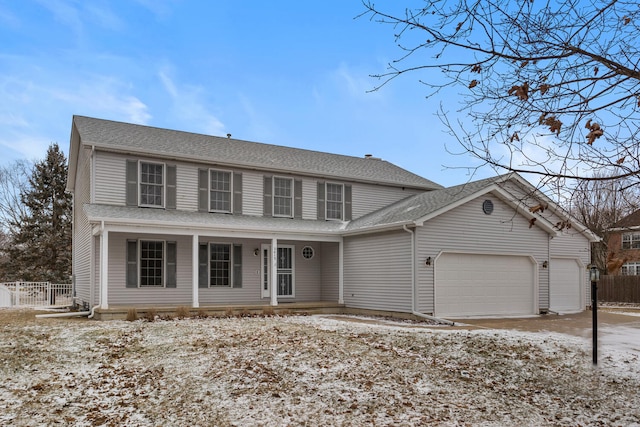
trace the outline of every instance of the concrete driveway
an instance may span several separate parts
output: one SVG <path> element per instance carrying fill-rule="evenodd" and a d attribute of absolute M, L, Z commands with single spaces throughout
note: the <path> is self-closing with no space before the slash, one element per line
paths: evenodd
<path fill-rule="evenodd" d="M 591 340 L 592 334 L 592 311 L 586 311 L 576 314 L 558 315 L 552 314 L 528 318 L 486 319 L 453 319 L 458 325 L 463 324 L 476 328 L 502 329 L 541 333 L 550 332 L 567 334 L 585 338 Z M 612 349 L 616 348 L 640 355 L 640 310 L 628 310 L 620 312 L 609 309 L 598 309 L 598 348 Z"/>

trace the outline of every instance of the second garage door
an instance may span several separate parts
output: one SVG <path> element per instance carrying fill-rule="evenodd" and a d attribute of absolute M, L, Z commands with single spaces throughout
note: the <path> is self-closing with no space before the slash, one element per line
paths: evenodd
<path fill-rule="evenodd" d="M 534 314 L 536 309 L 535 298 L 535 266 L 531 258 L 526 256 L 444 253 L 437 260 L 435 264 L 435 307 L 436 315 L 442 317 L 487 316 L 499 316 L 529 315 Z"/>
<path fill-rule="evenodd" d="M 552 258 L 550 268 L 550 309 L 555 312 L 563 313 L 578 312 L 584 309 L 582 301 L 581 282 L 581 267 L 575 259 Z"/>

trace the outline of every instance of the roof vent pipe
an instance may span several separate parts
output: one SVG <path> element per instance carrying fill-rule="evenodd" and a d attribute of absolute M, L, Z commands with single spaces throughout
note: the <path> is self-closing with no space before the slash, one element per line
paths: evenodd
<path fill-rule="evenodd" d="M 227 133 L 226 135 L 228 139 L 230 139 L 232 135 L 230 134 L 232 133 Z"/>
<path fill-rule="evenodd" d="M 365 153 L 364 158 L 369 159 L 373 158 L 372 157 L 372 154 L 366 154 Z"/>

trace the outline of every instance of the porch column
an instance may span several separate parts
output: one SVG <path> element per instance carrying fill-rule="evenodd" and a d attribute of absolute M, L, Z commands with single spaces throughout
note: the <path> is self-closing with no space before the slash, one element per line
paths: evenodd
<path fill-rule="evenodd" d="M 278 265 L 277 252 L 278 254 L 277 245 L 277 238 L 273 238 L 271 248 L 272 255 L 271 264 L 271 277 L 270 300 L 270 306 L 278 306 L 277 294 L 278 294 L 277 290 L 278 284 L 277 280 L 278 276 Z"/>
<path fill-rule="evenodd" d="M 339 268 L 339 295 L 338 304 L 344 304 L 344 253 L 343 242 L 344 241 L 340 240 L 339 245 L 339 253 L 338 251 L 339 260 L 338 264 Z"/>
<path fill-rule="evenodd" d="M 105 229 L 103 229 L 100 235 L 100 309 L 108 309 L 108 236 L 109 232 Z"/>
<path fill-rule="evenodd" d="M 199 235 L 192 235 L 192 308 L 199 308 Z"/>

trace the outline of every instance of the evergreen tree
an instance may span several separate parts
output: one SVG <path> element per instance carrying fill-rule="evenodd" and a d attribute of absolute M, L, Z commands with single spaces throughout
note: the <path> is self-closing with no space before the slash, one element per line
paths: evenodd
<path fill-rule="evenodd" d="M 72 203 L 72 196 L 65 191 L 68 167 L 65 155 L 54 142 L 48 149 L 46 159 L 34 165 L 28 188 L 21 192 L 21 199 L 27 211 L 18 223 L 12 224 L 16 230 L 9 247 L 8 254 L 16 280 L 35 281 L 50 281 L 56 283 L 68 283 L 71 272 Z"/>

